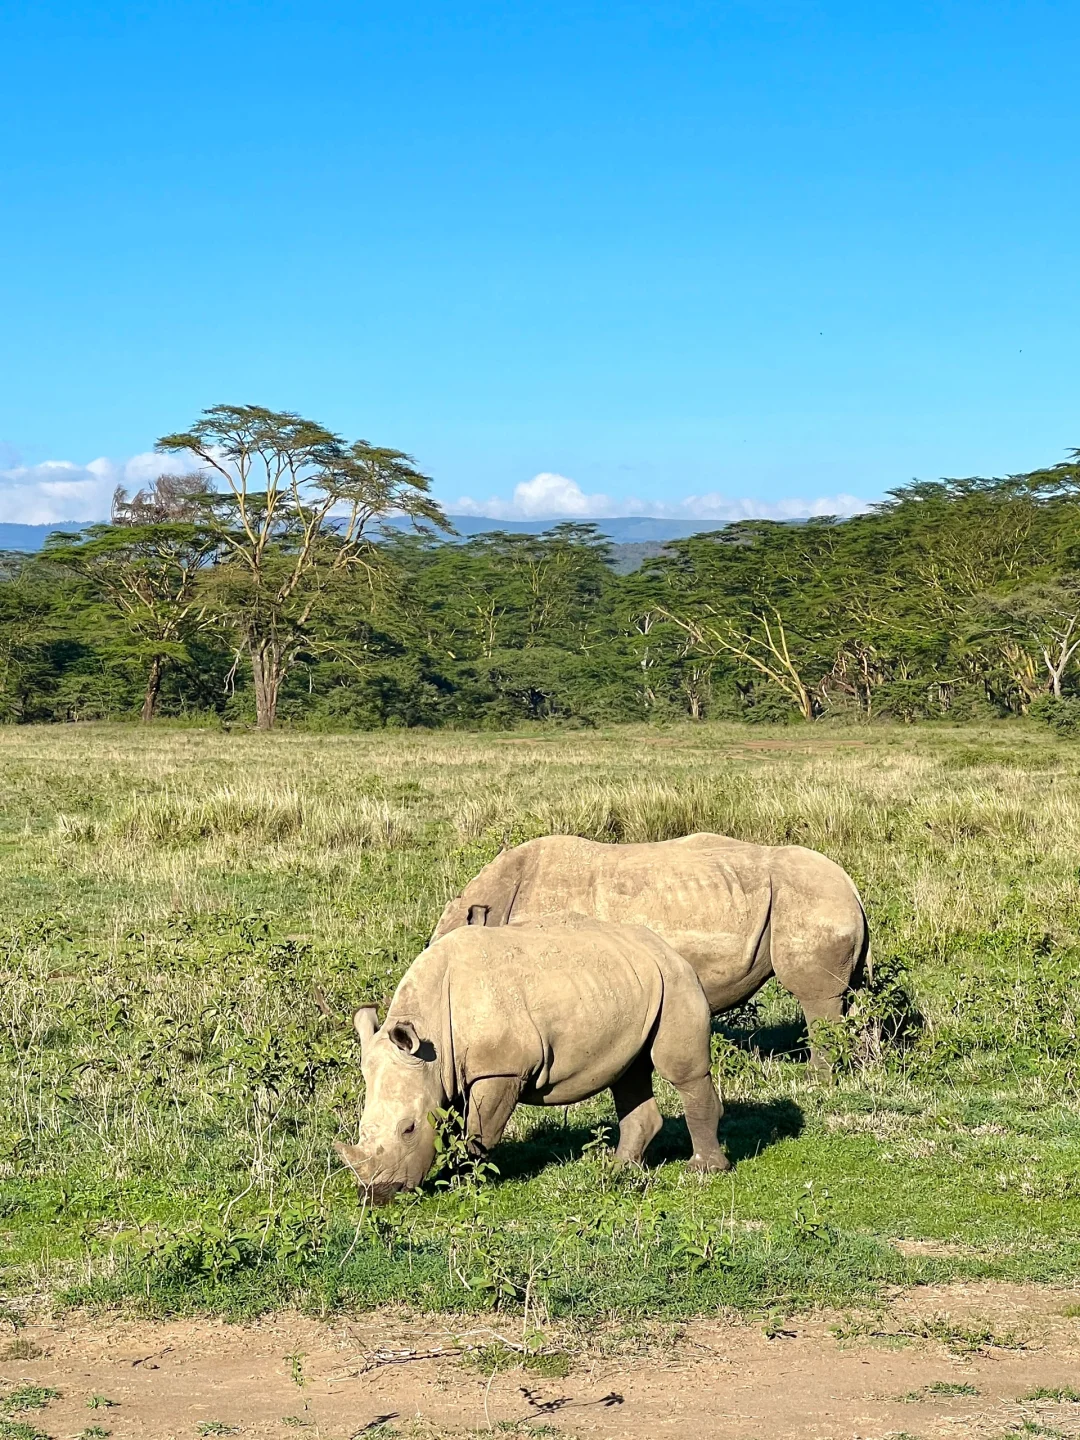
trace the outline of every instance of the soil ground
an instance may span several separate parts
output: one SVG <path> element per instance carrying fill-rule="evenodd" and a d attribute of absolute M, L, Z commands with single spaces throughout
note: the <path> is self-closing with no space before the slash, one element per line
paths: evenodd
<path fill-rule="evenodd" d="M 970 1283 L 897 1294 L 884 1312 L 859 1317 L 819 1315 L 768 1325 L 700 1319 L 674 1334 L 594 1335 L 561 1379 L 523 1369 L 504 1350 L 502 1367 L 488 1374 L 467 1350 L 515 1339 L 512 1322 L 472 1317 L 418 1319 L 376 1312 L 325 1323 L 285 1313 L 245 1326 L 203 1319 L 155 1322 L 70 1316 L 25 1327 L 0 1361 L 0 1405 L 17 1385 L 51 1386 L 62 1393 L 44 1408 L 11 1417 L 55 1437 L 110 1433 L 114 1440 L 225 1434 L 259 1437 L 443 1436 L 486 1432 L 634 1440 L 671 1435 L 770 1440 L 876 1440 L 880 1437 L 1002 1437 L 1013 1434 L 1080 1436 L 1080 1378 L 1080 1291 Z"/>

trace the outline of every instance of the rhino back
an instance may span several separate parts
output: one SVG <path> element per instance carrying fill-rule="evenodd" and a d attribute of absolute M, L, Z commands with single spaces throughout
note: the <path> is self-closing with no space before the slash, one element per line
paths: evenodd
<path fill-rule="evenodd" d="M 465 927 L 437 943 L 449 951 L 449 989 L 455 1064 L 463 1086 L 490 1075 L 518 1075 L 524 1081 L 524 1103 L 569 1104 L 599 1092 L 618 1078 L 645 1045 L 659 1014 L 664 989 L 653 935 L 636 927 L 614 927 L 578 917 L 498 927 Z"/>
<path fill-rule="evenodd" d="M 822 854 L 796 846 L 767 847 L 712 834 L 697 834 L 668 841 L 637 844 L 605 844 L 571 836 L 548 836 L 525 843 L 502 854 L 470 882 L 460 898 L 446 907 L 438 934 L 466 924 L 471 907 L 479 905 L 489 927 L 575 910 L 615 924 L 646 924 L 694 966 L 714 1012 L 729 1009 L 752 995 L 775 969 L 778 942 L 783 942 L 787 969 L 835 968 L 837 954 L 858 949 L 866 929 L 860 900 L 846 872 Z"/>
<path fill-rule="evenodd" d="M 567 907 L 611 923 L 647 925 L 695 967 L 714 1009 L 737 1003 L 746 987 L 760 982 L 768 972 L 768 957 L 763 943 L 772 903 L 771 850 L 711 836 L 695 836 L 667 842 L 609 845 L 568 837 L 552 837 L 536 842 L 531 864 L 523 867 L 510 918 L 532 919 Z"/>

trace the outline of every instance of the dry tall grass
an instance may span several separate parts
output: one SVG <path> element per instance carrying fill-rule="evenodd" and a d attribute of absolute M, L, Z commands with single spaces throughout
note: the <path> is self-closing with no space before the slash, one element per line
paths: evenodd
<path fill-rule="evenodd" d="M 710 829 L 767 844 L 797 843 L 823 850 L 848 867 L 876 916 L 898 940 L 925 947 L 960 932 L 1007 926 L 1076 938 L 1076 858 L 1080 851 L 1080 749 L 1024 727 L 983 732 L 895 729 L 870 732 L 802 731 L 763 741 L 737 726 L 703 726 L 662 734 L 641 729 L 528 737 L 409 733 L 343 736 L 225 734 L 182 730 L 91 726 L 0 731 L 0 800 L 5 827 L 0 863 L 6 914 L 55 904 L 98 928 L 188 909 L 203 913 L 252 899 L 329 944 L 355 942 L 357 898 L 371 906 L 371 886 L 358 877 L 380 874 L 379 911 L 410 910 L 410 930 L 418 940 L 453 890 L 501 846 L 547 832 L 576 833 L 607 841 L 646 841 Z M 367 944 L 401 929 L 392 914 L 363 916 Z"/>

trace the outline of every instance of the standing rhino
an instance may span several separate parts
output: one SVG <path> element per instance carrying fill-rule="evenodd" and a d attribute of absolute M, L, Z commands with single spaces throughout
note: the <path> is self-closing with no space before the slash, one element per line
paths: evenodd
<path fill-rule="evenodd" d="M 694 1149 L 692 1168 L 717 1171 L 730 1165 L 716 1138 L 722 1106 L 710 1076 L 710 1017 L 708 1004 L 691 966 L 655 934 L 640 926 L 611 926 L 583 916 L 566 916 L 490 929 L 462 928 L 433 943 L 413 963 L 398 986 L 380 1030 L 374 1006 L 358 1010 L 353 1021 L 361 1041 L 366 1094 L 358 1144 L 336 1148 L 372 1199 L 381 1203 L 398 1190 L 418 1187 L 432 1166 L 436 1151 L 431 1112 L 448 1105 L 462 1107 L 470 1150 L 478 1155 L 496 1146 L 517 1103 L 561 1106 L 585 1100 L 610 1087 L 619 1120 L 618 1159 L 636 1163 L 662 1126 L 651 1083 L 654 1068 L 680 1092 Z"/>
<path fill-rule="evenodd" d="M 824 855 L 799 846 L 766 847 L 711 834 L 698 834 L 658 843 L 606 844 L 560 834 L 536 839 L 506 851 L 487 866 L 445 907 L 434 934 L 435 940 L 464 925 L 496 926 L 569 910 L 614 923 L 647 925 L 693 965 L 714 1014 L 745 1003 L 773 974 L 801 1004 L 808 1023 L 841 1018 L 846 996 L 869 958 L 868 928 L 859 894 L 845 871 Z"/>

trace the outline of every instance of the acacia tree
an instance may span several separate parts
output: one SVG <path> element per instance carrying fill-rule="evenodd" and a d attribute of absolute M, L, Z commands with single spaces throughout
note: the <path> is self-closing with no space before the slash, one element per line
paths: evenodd
<path fill-rule="evenodd" d="M 806 680 L 798 654 L 793 654 L 791 638 L 779 611 L 772 607 L 770 614 L 763 609 L 753 614 L 743 623 L 722 617 L 710 622 L 668 614 L 668 618 L 683 629 L 700 652 L 715 657 L 729 655 L 744 663 L 774 685 L 793 702 L 805 720 L 814 719 L 820 705 Z"/>
<path fill-rule="evenodd" d="M 130 498 L 122 487 L 115 490 L 111 524 L 88 525 L 78 536 L 53 535 L 46 546 L 46 558 L 78 574 L 91 589 L 90 621 L 100 605 L 121 622 L 139 662 L 147 667 L 141 718 L 144 723 L 155 718 L 165 667 L 188 660 L 187 639 L 210 622 L 198 599 L 199 573 L 213 561 L 218 542 L 203 521 L 209 487 L 204 475 L 165 475 Z"/>
<path fill-rule="evenodd" d="M 1038 656 L 1046 672 L 1045 688 L 1055 697 L 1061 698 L 1063 679 L 1080 646 L 1080 586 L 1073 576 L 1054 581 L 1032 584 L 1005 594 L 989 594 L 979 597 L 977 639 L 996 646 L 1015 666 L 1022 656 L 1024 678 L 1031 677 L 1024 702 L 1033 698 Z"/>
<path fill-rule="evenodd" d="M 796 528 L 765 521 L 742 522 L 722 531 L 670 543 L 650 568 L 663 587 L 657 613 L 675 625 L 685 636 L 684 656 L 722 663 L 781 691 L 805 719 L 812 719 L 822 707 L 822 689 L 832 664 L 833 645 L 825 607 L 815 602 L 828 592 L 835 542 L 831 520 Z"/>
<path fill-rule="evenodd" d="M 359 578 L 374 586 L 383 568 L 369 530 L 374 521 L 398 512 L 448 531 L 450 526 L 429 493 L 430 482 L 403 452 L 359 441 L 349 444 L 323 426 L 291 412 L 275 412 L 264 407 L 219 405 L 208 409 L 190 429 L 161 437 L 156 447 L 164 453 L 193 453 L 223 486 L 206 497 L 209 525 L 221 549 L 221 561 L 210 574 L 206 600 L 235 636 L 237 658 L 245 654 L 251 667 L 258 728 L 268 730 L 274 727 L 282 683 L 301 653 L 331 653 L 339 643 L 320 623 L 335 611 L 343 587 Z"/>
<path fill-rule="evenodd" d="M 23 554 L 0 551 L 0 721 L 33 719 L 32 705 L 26 703 L 36 688 L 40 691 L 41 671 L 48 670 L 47 655 L 50 645 L 64 634 L 62 620 L 58 612 L 56 576 L 43 573 L 46 567 Z"/>

